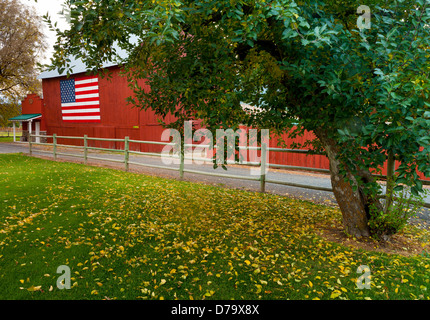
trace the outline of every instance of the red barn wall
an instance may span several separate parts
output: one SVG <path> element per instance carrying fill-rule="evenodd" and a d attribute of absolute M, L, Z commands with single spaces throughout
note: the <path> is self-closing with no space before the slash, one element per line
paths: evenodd
<path fill-rule="evenodd" d="M 43 99 L 42 99 L 36 94 L 28 94 L 21 104 L 22 104 L 22 114 L 31 114 L 42 113 Z"/>
<path fill-rule="evenodd" d="M 131 96 L 132 92 L 129 88 L 125 77 L 121 76 L 119 67 L 111 67 L 110 70 L 112 77 L 99 77 L 100 107 L 101 119 L 101 123 L 67 123 L 62 120 L 60 86 L 60 81 L 68 78 L 66 76 L 54 78 L 43 79 L 44 106 L 43 115 L 47 130 L 48 135 L 56 134 L 59 136 L 82 136 L 87 135 L 90 137 L 123 139 L 126 135 L 135 140 L 159 140 L 161 136 L 162 128 L 158 123 L 156 115 L 152 110 L 144 111 L 134 107 L 126 101 L 127 97 Z M 116 148 L 123 148 L 123 143 L 118 142 L 92 141 L 88 144 L 95 147 Z M 58 142 L 62 144 L 67 144 L 82 145 L 83 141 L 67 139 L 59 139 Z M 134 144 L 130 146 L 134 150 L 147 151 L 147 146 Z M 73 74 L 70 78 L 75 78 L 85 74 Z M 145 84 L 140 84 L 145 88 Z"/>
<path fill-rule="evenodd" d="M 67 123 L 62 121 L 60 90 L 60 81 L 68 78 L 64 77 L 43 79 L 44 105 L 43 117 L 46 124 L 48 135 L 56 134 L 60 136 L 84 136 L 104 138 L 113 138 L 122 139 L 128 135 L 132 140 L 155 141 L 160 141 L 161 136 L 164 129 L 158 122 L 155 113 L 150 110 L 145 111 L 133 107 L 126 102 L 127 97 L 132 95 L 125 77 L 121 76 L 119 67 L 110 67 L 111 77 L 99 78 L 101 123 Z M 272 163 L 328 169 L 328 159 L 323 156 L 308 156 L 301 154 L 271 152 L 269 161 Z M 130 145 L 131 150 L 138 150 L 148 152 L 160 152 L 164 146 L 132 143 Z M 121 142 L 108 142 L 92 141 L 88 145 L 98 147 L 115 148 L 120 149 L 124 147 Z M 82 145 L 83 141 L 60 139 L 57 141 L 62 144 L 77 144 Z M 302 142 L 311 137 L 313 133 L 308 133 L 294 141 Z M 272 137 L 270 147 L 277 147 L 277 140 Z M 173 116 L 167 116 L 166 122 L 174 121 Z M 70 77 L 77 77 L 84 74 L 75 74 Z M 144 82 L 139 84 L 145 88 Z M 291 143 L 291 138 L 286 140 Z M 149 90 L 149 85 L 145 89 Z"/>
<path fill-rule="evenodd" d="M 329 169 L 329 163 L 328 158 L 322 155 L 310 155 L 295 153 L 291 153 L 271 151 L 269 154 L 269 163 L 290 165 L 293 166 L 299 166 L 313 168 L 325 169 Z M 297 137 L 294 139 L 288 138 L 286 133 L 282 135 L 282 138 L 285 142 L 287 146 L 291 146 L 293 142 L 301 144 L 305 143 L 305 141 L 315 139 L 315 135 L 311 132 L 305 131 L 304 135 Z M 278 138 L 274 136 L 271 136 L 270 141 L 270 147 L 279 148 L 285 148 L 281 145 L 278 145 Z"/>
<path fill-rule="evenodd" d="M 42 108 L 43 122 L 42 130 L 46 130 L 48 135 L 56 134 L 60 136 L 84 136 L 100 138 L 111 138 L 122 139 L 126 136 L 133 140 L 152 141 L 160 141 L 164 128 L 157 122 L 157 118 L 154 112 L 150 110 L 145 111 L 133 107 L 125 101 L 132 94 L 125 77 L 121 76 L 119 67 L 110 67 L 111 77 L 99 78 L 101 123 L 66 123 L 62 121 L 60 90 L 60 81 L 68 78 L 62 77 L 43 79 L 43 90 L 44 96 Z M 319 155 L 307 155 L 272 151 L 269 155 L 269 163 L 314 168 L 330 169 L 327 157 Z M 129 149 L 147 152 L 160 152 L 164 146 L 132 143 Z M 124 143 L 116 142 L 90 141 L 88 146 L 120 149 L 124 149 Z M 293 142 L 302 143 L 315 137 L 312 132 L 307 132 L 302 136 L 294 139 L 287 138 L 285 133 L 284 138 L 288 145 Z M 35 111 L 30 113 L 38 113 L 39 100 L 35 97 L 33 106 L 23 105 L 23 109 Z M 58 139 L 58 143 L 65 144 L 83 145 L 83 141 L 75 140 Z M 270 147 L 279 147 L 275 137 L 270 138 Z M 165 122 L 174 121 L 173 117 L 169 116 Z M 144 82 L 139 84 L 149 91 L 149 86 L 145 86 Z M 70 77 L 82 76 L 84 74 L 75 74 Z M 381 174 L 386 174 L 385 166 Z"/>
<path fill-rule="evenodd" d="M 43 106 L 44 102 L 42 98 L 41 98 L 36 94 L 28 94 L 25 99 L 21 102 L 22 110 L 22 114 L 38 114 L 38 113 L 42 114 L 43 112 Z M 40 129 L 42 131 L 46 131 L 46 127 L 45 123 L 42 118 L 41 120 L 35 120 L 41 122 Z M 23 129 L 24 131 L 28 130 L 28 126 L 26 121 L 21 124 L 23 125 Z M 33 120 L 32 127 L 32 131 L 35 132 L 35 125 Z"/>

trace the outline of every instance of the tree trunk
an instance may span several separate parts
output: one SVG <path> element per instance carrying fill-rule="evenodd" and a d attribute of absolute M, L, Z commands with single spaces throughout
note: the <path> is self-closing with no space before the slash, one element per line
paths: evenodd
<path fill-rule="evenodd" d="M 322 144 L 326 152 L 329 159 L 330 165 L 331 181 L 334 194 L 341 211 L 343 219 L 343 224 L 347 233 L 358 238 L 370 236 L 370 230 L 368 225 L 369 203 L 375 202 L 365 196 L 356 179 L 351 173 L 347 173 L 347 177 L 352 183 L 347 182 L 340 173 L 340 164 L 336 157 L 339 153 L 339 145 L 334 139 L 328 138 L 326 133 L 323 129 L 313 131 L 316 135 Z M 361 173 L 365 179 L 371 179 L 371 174 Z M 352 188 L 354 184 L 357 188 Z"/>

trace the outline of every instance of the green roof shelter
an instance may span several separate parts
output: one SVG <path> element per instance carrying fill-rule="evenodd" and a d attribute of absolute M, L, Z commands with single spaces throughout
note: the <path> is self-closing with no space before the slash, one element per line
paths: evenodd
<path fill-rule="evenodd" d="M 34 120 L 42 118 L 42 114 L 38 113 L 33 113 L 35 114 L 24 114 L 8 119 L 8 120 L 13 122 L 13 141 L 16 142 L 16 134 L 15 123 L 18 122 L 28 122 L 29 133 L 31 134 L 32 123 L 33 121 Z M 40 135 L 40 125 L 36 127 L 36 135 Z"/>

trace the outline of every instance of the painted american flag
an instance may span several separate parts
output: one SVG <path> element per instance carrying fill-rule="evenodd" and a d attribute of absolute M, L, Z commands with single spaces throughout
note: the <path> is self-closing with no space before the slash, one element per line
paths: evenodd
<path fill-rule="evenodd" d="M 82 122 L 86 123 L 93 122 L 99 123 L 101 121 L 100 110 L 98 76 L 84 76 L 82 77 L 77 77 L 73 79 L 64 80 L 60 80 L 61 102 L 62 118 L 64 122 Z"/>

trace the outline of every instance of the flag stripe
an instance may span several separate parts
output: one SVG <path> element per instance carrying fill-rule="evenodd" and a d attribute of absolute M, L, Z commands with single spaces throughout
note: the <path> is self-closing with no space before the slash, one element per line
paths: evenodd
<path fill-rule="evenodd" d="M 91 103 L 96 104 L 98 102 L 98 98 L 87 98 L 83 99 L 78 99 L 77 98 L 76 103 L 82 104 L 80 103 Z"/>
<path fill-rule="evenodd" d="M 89 113 L 73 113 L 73 115 L 65 114 L 63 114 L 63 118 L 79 118 L 77 117 L 84 119 L 99 119 L 100 117 L 100 113 L 98 112 L 91 112 Z"/>
<path fill-rule="evenodd" d="M 76 107 L 62 108 L 62 111 L 66 111 L 75 110 L 81 112 L 83 112 L 83 110 L 92 110 L 96 109 L 100 110 L 100 106 L 98 105 L 94 105 L 96 106 L 90 106 L 80 107 L 78 106 Z"/>
<path fill-rule="evenodd" d="M 98 101 L 99 95 L 100 94 L 96 93 L 94 94 L 86 94 L 76 95 L 76 100 L 84 101 L 82 100 L 84 99 L 88 99 L 92 98 L 94 101 Z"/>
<path fill-rule="evenodd" d="M 100 96 L 97 76 L 84 76 L 73 79 L 60 81 L 62 118 L 66 122 L 100 122 L 101 118 L 100 113 Z"/>
<path fill-rule="evenodd" d="M 92 85 L 96 83 L 98 84 L 98 80 L 97 78 L 87 79 L 83 79 L 83 81 L 80 77 L 80 80 L 77 80 L 75 81 L 76 87 L 83 87 Z"/>
<path fill-rule="evenodd" d="M 99 105 L 99 101 L 89 101 L 85 102 L 80 102 L 66 103 L 62 104 L 63 109 L 65 106 L 66 108 L 69 107 L 86 106 L 89 107 L 97 105 Z"/>
<path fill-rule="evenodd" d="M 80 88 L 76 88 L 75 90 L 76 94 L 86 94 L 95 93 L 99 93 L 98 87 L 96 86 L 97 87 L 91 86 L 93 87 Z"/>
<path fill-rule="evenodd" d="M 63 119 L 66 120 L 100 120 L 100 116 L 90 116 L 86 115 L 82 116 L 82 115 L 80 116 L 64 116 Z"/>
<path fill-rule="evenodd" d="M 96 113 L 100 114 L 100 109 L 98 108 L 94 108 L 90 109 L 76 109 L 62 110 L 62 113 L 65 114 L 83 113 Z"/>
<path fill-rule="evenodd" d="M 62 120 L 66 123 L 100 123 L 100 119 L 93 120 L 89 119 L 85 120 L 78 120 L 74 119 L 76 120 Z"/>

